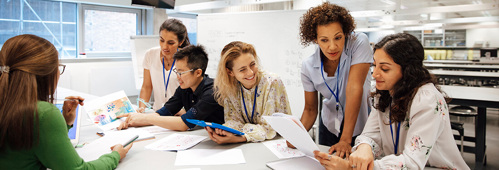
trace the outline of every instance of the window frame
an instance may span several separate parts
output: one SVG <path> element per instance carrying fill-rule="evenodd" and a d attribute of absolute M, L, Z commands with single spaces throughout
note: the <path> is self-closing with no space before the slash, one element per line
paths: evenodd
<path fill-rule="evenodd" d="M 84 4 L 78 3 L 78 26 L 77 30 L 78 34 L 78 54 L 85 53 L 84 57 L 80 55 L 76 59 L 83 58 L 95 58 L 93 59 L 102 58 L 131 58 L 131 52 L 86 52 L 85 49 L 85 14 L 84 16 L 86 10 L 94 10 L 112 12 L 117 12 L 136 13 L 136 35 L 142 35 L 145 33 L 145 29 L 144 25 L 145 19 L 144 17 L 145 9 L 141 8 L 125 7 L 121 7 L 107 6 L 88 4 Z"/>
<path fill-rule="evenodd" d="M 13 1 L 14 3 L 18 3 L 19 7 L 19 19 L 4 18 L 0 18 L 0 21 L 15 22 L 19 23 L 20 28 L 26 27 L 22 24 L 29 23 L 37 23 L 43 25 L 43 29 L 47 30 L 50 36 L 56 41 L 52 43 L 60 53 L 62 53 L 58 58 L 63 60 L 62 55 L 73 56 L 67 51 L 74 51 L 74 58 L 78 57 L 78 43 L 79 45 L 78 36 L 78 3 L 67 2 L 61 1 L 52 1 L 48 3 L 58 3 L 59 11 L 58 20 L 43 20 L 40 16 L 39 11 L 35 11 L 36 8 L 33 7 L 32 1 L 28 2 L 29 1 Z M 75 39 L 74 44 L 75 42 L 74 48 L 66 48 L 64 44 L 64 36 L 63 29 L 64 31 L 64 26 L 68 25 L 72 25 L 74 24 L 76 28 Z M 74 22 L 67 21 L 63 21 L 62 17 L 64 9 L 65 10 L 67 9 L 62 6 L 66 4 L 70 4 L 75 5 L 76 19 Z M 26 9 L 23 8 L 28 7 L 27 11 L 33 12 L 36 17 L 35 19 L 27 19 L 23 16 L 27 15 L 24 13 Z M 54 30 L 48 29 L 47 24 L 57 24 L 60 29 L 59 32 L 54 32 Z M 24 29 L 19 29 L 21 30 L 17 30 L 17 35 L 27 34 Z M 59 33 L 59 36 L 54 33 Z M 2 44 L 0 48 L 4 45 Z M 59 51 L 60 47 L 61 51 Z"/>

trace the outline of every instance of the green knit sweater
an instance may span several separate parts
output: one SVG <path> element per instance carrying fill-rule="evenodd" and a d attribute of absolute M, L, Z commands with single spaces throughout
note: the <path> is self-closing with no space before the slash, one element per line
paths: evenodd
<path fill-rule="evenodd" d="M 86 162 L 77 154 L 68 137 L 68 128 L 62 115 L 57 107 L 50 103 L 46 102 L 38 102 L 38 113 L 40 125 L 39 130 L 40 135 L 39 144 L 28 150 L 12 150 L 7 147 L 5 151 L 0 151 L 0 169 L 44 169 L 48 168 L 56 170 L 61 169 L 114 169 L 116 168 L 120 159 L 119 153 L 115 151 L 111 153 L 103 155 L 97 160 Z"/>

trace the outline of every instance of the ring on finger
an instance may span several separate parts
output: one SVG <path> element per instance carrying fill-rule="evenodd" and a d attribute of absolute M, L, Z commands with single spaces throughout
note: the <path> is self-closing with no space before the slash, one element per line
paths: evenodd
<path fill-rule="evenodd" d="M 356 168 L 358 166 L 354 165 L 351 165 L 352 168 Z"/>

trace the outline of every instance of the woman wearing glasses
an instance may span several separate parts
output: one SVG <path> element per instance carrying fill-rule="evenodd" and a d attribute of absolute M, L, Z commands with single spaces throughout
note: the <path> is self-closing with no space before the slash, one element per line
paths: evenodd
<path fill-rule="evenodd" d="M 77 154 L 67 134 L 75 119 L 75 112 L 78 104 L 83 105 L 83 98 L 72 96 L 65 98 L 70 99 L 64 102 L 62 116 L 60 111 L 53 103 L 59 75 L 63 73 L 65 66 L 59 65 L 57 49 L 49 41 L 34 35 L 20 35 L 6 40 L 0 52 L 0 161 L 1 169 L 113 169 L 117 167 L 119 161 L 125 157 L 132 145 L 125 148 L 121 145 L 115 145 L 111 153 L 103 155 L 97 160 L 86 162 Z"/>
<path fill-rule="evenodd" d="M 143 101 L 138 104 L 139 107 L 138 112 L 144 112 L 146 107 L 147 107 L 145 103 L 148 103 L 151 97 L 152 92 L 154 95 L 154 103 L 151 109 L 157 110 L 161 108 L 175 92 L 179 84 L 175 77 L 172 73 L 175 63 L 173 56 L 179 49 L 187 46 L 190 44 L 189 39 L 187 36 L 187 30 L 180 20 L 174 19 L 167 19 L 160 27 L 160 35 L 159 40 L 160 47 L 150 49 L 146 52 L 143 63 L 144 71 L 144 75 L 142 87 L 140 92 L 139 101 Z"/>
<path fill-rule="evenodd" d="M 258 57 L 254 48 L 251 44 L 238 41 L 233 41 L 224 47 L 221 54 L 221 59 L 218 66 L 217 78 L 215 79 L 214 94 L 215 98 L 220 105 L 224 106 L 224 113 L 225 125 L 229 127 L 245 133 L 244 135 L 238 136 L 220 129 L 205 128 L 208 132 L 211 139 L 218 144 L 248 142 L 260 142 L 269 139 L 273 139 L 277 134 L 261 116 L 271 116 L 274 112 L 283 113 L 291 115 L 290 107 L 286 91 L 283 83 L 277 75 L 265 72 L 259 69 Z"/>

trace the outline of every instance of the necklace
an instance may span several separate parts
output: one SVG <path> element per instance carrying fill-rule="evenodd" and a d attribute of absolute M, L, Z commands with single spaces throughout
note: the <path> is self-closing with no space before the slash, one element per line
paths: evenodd
<path fill-rule="evenodd" d="M 168 61 L 168 59 L 165 58 L 167 57 L 162 56 L 162 57 L 161 61 L 162 59 L 164 69 L 168 69 L 172 64 L 171 65 L 172 62 Z M 166 63 L 165 64 L 165 59 L 166 59 Z M 173 60 L 173 64 L 175 61 Z"/>

